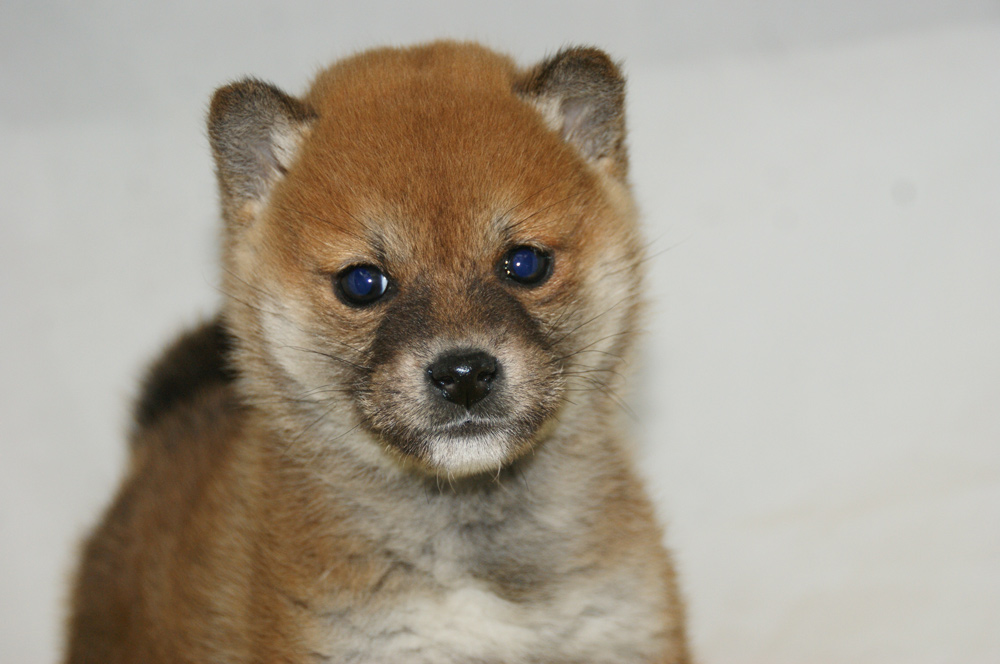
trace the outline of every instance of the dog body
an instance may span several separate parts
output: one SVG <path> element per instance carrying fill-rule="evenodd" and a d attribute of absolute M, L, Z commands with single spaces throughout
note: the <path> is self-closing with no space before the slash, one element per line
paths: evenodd
<path fill-rule="evenodd" d="M 687 662 L 682 610 L 661 535 L 622 438 L 616 391 L 633 342 L 641 297 L 641 247 L 626 178 L 622 76 L 606 55 L 593 49 L 570 49 L 527 71 L 481 46 L 440 42 L 429 46 L 362 53 L 324 71 L 301 101 L 257 80 L 238 82 L 215 93 L 209 123 L 225 222 L 223 258 L 226 299 L 221 318 L 181 338 L 152 369 L 138 407 L 128 477 L 104 521 L 87 543 L 73 601 L 68 662 L 333 662 L 384 663 Z"/>

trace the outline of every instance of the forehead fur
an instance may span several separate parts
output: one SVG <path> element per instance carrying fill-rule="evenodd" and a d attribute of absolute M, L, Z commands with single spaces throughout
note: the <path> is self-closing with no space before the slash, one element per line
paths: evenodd
<path fill-rule="evenodd" d="M 474 242 L 491 223 L 502 228 L 504 212 L 514 224 L 524 212 L 550 206 L 580 212 L 567 215 L 572 220 L 601 209 L 598 179 L 577 152 L 546 125 L 538 112 L 513 92 L 520 73 L 510 59 L 476 45 L 441 42 L 416 48 L 375 50 L 344 60 L 319 75 L 304 100 L 319 115 L 296 163 L 275 200 L 296 211 L 320 217 L 353 236 L 368 226 L 379 228 L 377 234 L 404 233 L 409 246 L 421 238 L 449 244 Z M 577 231 L 565 216 L 557 223 L 547 223 L 548 215 L 536 215 L 532 220 L 531 234 L 539 241 L 555 243 Z"/>

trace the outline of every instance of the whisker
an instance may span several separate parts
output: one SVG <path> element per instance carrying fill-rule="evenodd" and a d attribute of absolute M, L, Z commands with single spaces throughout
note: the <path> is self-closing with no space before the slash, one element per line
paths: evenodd
<path fill-rule="evenodd" d="M 557 361 L 562 361 L 575 356 L 584 352 L 590 352 L 602 354 L 620 359 L 622 359 L 620 355 L 599 349 L 591 349 L 593 346 L 613 338 L 631 334 L 632 330 L 624 330 L 610 334 L 595 340 L 588 344 L 557 358 Z"/>
<path fill-rule="evenodd" d="M 308 460 L 307 464 L 312 464 L 316 459 L 320 457 L 327 448 L 326 445 L 334 442 L 348 435 L 360 427 L 362 423 L 358 422 L 358 423 L 341 433 L 331 439 L 324 441 L 324 445 L 317 446 L 317 452 Z"/>
<path fill-rule="evenodd" d="M 647 253 L 647 250 L 657 242 L 657 240 L 650 241 L 641 248 L 643 252 L 640 258 L 633 264 L 627 264 L 620 268 L 607 273 L 607 276 L 614 276 L 626 271 L 631 270 L 638 266 L 646 263 L 660 257 L 665 254 L 688 242 L 694 235 L 689 235 L 680 241 L 651 253 Z"/>
<path fill-rule="evenodd" d="M 315 419 L 302 429 L 293 437 L 291 439 L 282 451 L 281 455 L 285 457 L 292 446 L 304 437 L 306 433 L 322 420 L 328 417 L 335 407 L 335 405 L 332 405 L 323 411 L 320 416 Z"/>
<path fill-rule="evenodd" d="M 576 311 L 575 307 L 569 304 L 563 306 L 556 319 L 549 324 L 549 328 L 544 332 L 543 337 L 547 343 L 548 342 L 552 341 L 552 336 Z"/>
<path fill-rule="evenodd" d="M 362 234 L 331 219 L 298 209 L 285 206 L 274 206 L 278 209 L 289 214 L 301 216 L 314 220 L 332 227 L 338 231 L 352 236 L 362 241 L 366 241 L 366 239 Z M 353 214 L 341 204 L 330 198 L 331 203 L 348 218 L 363 229 L 370 232 L 369 225 L 364 221 Z"/>
<path fill-rule="evenodd" d="M 515 210 L 542 193 L 558 185 L 566 182 L 573 178 L 580 177 L 576 174 L 572 174 L 562 178 L 554 180 L 538 189 L 505 210 L 500 215 L 501 217 L 505 217 Z"/>
<path fill-rule="evenodd" d="M 600 313 L 588 319 L 566 332 L 560 337 L 552 342 L 554 344 L 558 344 L 569 336 L 602 317 L 606 315 L 616 308 L 621 305 L 623 301 L 619 301 L 609 307 Z"/>
<path fill-rule="evenodd" d="M 313 349 L 297 346 L 286 345 L 281 347 L 308 353 L 312 353 L 347 365 L 364 372 L 368 372 L 372 371 L 371 368 L 361 365 L 351 361 L 329 353 Z"/>
<path fill-rule="evenodd" d="M 584 189 L 580 189 L 550 204 L 545 206 L 526 216 L 510 222 L 506 225 L 505 231 L 509 234 L 513 234 L 513 232 L 519 230 L 527 221 L 552 208 L 572 199 L 583 195 L 588 192 Z"/>
<path fill-rule="evenodd" d="M 230 292 L 228 292 L 220 287 L 217 287 L 216 290 L 226 297 L 238 303 L 243 305 L 252 310 L 265 314 L 277 317 L 287 321 L 291 322 L 285 315 L 279 312 L 271 311 L 257 305 L 241 298 Z"/>
<path fill-rule="evenodd" d="M 624 379 L 624 375 L 612 368 L 593 367 L 582 365 L 576 365 L 582 368 L 579 370 L 573 369 L 564 370 L 562 375 L 571 376 L 582 376 L 594 373 L 603 373 L 610 374 L 614 377 L 621 379 Z"/>
<path fill-rule="evenodd" d="M 597 391 L 601 392 L 610 399 L 632 419 L 637 419 L 637 416 L 633 409 L 619 396 L 616 391 L 609 387 L 607 384 L 593 378 L 581 377 L 579 378 L 585 381 L 591 385 L 591 387 L 577 388 L 567 388 L 567 392 L 576 392 L 587 393 Z"/>

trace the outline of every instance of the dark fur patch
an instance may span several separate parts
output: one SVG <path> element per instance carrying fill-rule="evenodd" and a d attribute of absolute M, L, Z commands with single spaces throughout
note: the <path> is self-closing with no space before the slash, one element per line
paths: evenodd
<path fill-rule="evenodd" d="M 386 304 L 386 309 L 367 355 L 371 358 L 370 369 L 359 373 L 356 379 L 359 393 L 369 395 L 359 409 L 362 425 L 406 456 L 419 459 L 428 457 L 427 431 L 411 422 L 384 415 L 392 411 L 391 405 L 396 393 L 391 386 L 373 386 L 372 379 L 380 375 L 380 367 L 393 365 L 402 349 L 418 348 L 441 332 L 458 340 L 468 335 L 486 332 L 520 338 L 527 345 L 544 351 L 541 355 L 551 357 L 551 349 L 539 323 L 512 292 L 521 286 L 503 286 L 494 272 L 488 272 L 486 278 L 472 278 L 464 298 L 447 289 L 437 293 L 427 283 L 413 283 Z M 501 363 L 490 395 L 474 405 L 473 411 L 480 415 L 504 419 L 505 413 L 504 402 L 526 397 L 512 395 Z M 550 413 L 551 407 L 538 403 L 530 414 L 508 424 L 508 434 L 520 439 L 527 439 Z M 431 398 L 426 404 L 428 421 L 452 421 L 466 409 L 442 399 Z M 447 351 L 477 352 L 483 348 L 463 345 L 459 345 Z M 539 375 L 556 375 L 551 366 L 535 366 Z M 428 380 L 424 387 L 429 393 L 436 391 Z"/>
<path fill-rule="evenodd" d="M 219 320 L 213 320 L 183 334 L 150 366 L 144 379 L 139 397 L 135 404 L 133 417 L 136 427 L 142 429 L 150 426 L 163 414 L 188 401 L 197 393 L 206 387 L 231 382 L 235 375 L 228 365 L 228 356 L 232 343 L 231 337 Z"/>

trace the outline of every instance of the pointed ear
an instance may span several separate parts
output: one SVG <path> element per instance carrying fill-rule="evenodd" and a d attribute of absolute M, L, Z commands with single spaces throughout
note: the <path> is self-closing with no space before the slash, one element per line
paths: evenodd
<path fill-rule="evenodd" d="M 515 86 L 515 91 L 523 98 L 536 106 L 550 127 L 588 159 L 595 162 L 610 162 L 624 174 L 628 162 L 625 145 L 624 98 L 625 80 L 618 67 L 605 52 L 595 48 L 577 47 L 563 50 L 530 70 Z"/>
<path fill-rule="evenodd" d="M 224 216 L 234 222 L 249 203 L 258 203 L 264 200 L 273 186 L 287 171 L 303 138 L 317 116 L 308 106 L 271 85 L 257 80 L 246 79 L 218 89 L 212 99 L 209 115 L 208 127 L 222 198 Z"/>

